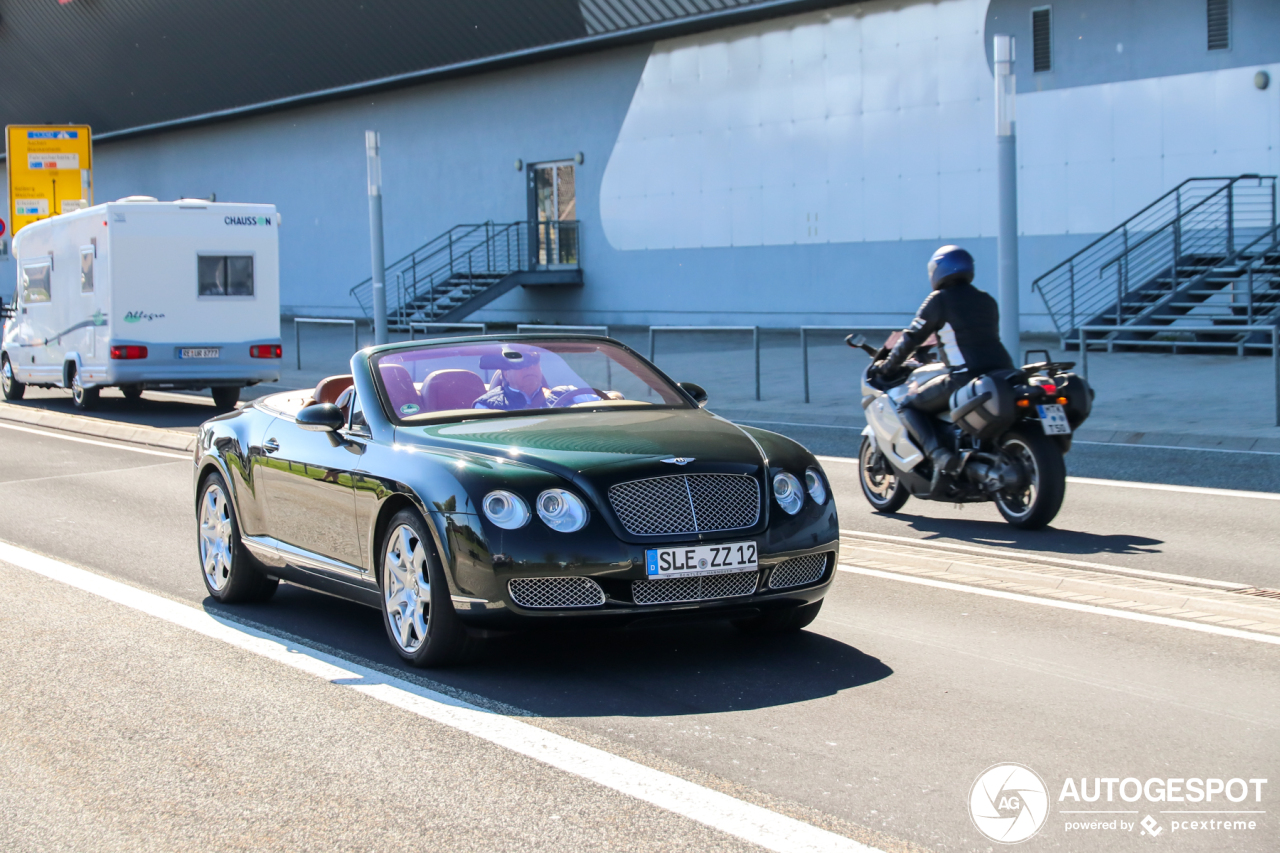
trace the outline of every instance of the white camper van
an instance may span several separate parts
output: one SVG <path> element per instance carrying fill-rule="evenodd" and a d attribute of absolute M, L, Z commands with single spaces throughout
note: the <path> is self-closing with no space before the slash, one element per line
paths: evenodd
<path fill-rule="evenodd" d="M 144 389 L 209 389 L 221 408 L 233 408 L 242 387 L 279 379 L 281 350 L 279 311 L 278 216 L 273 205 L 217 203 L 189 199 L 170 202 L 136 196 L 28 224 L 12 241 L 19 282 L 0 350 L 0 377 L 6 399 L 21 399 L 26 385 L 70 388 L 77 407 L 92 408 L 102 387 L 119 386 L 130 399 L 140 396 Z"/>

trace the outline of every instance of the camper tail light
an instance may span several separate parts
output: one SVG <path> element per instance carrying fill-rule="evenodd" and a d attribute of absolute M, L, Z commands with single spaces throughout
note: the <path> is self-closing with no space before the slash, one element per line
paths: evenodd
<path fill-rule="evenodd" d="M 148 349 L 146 346 L 132 345 L 116 345 L 110 347 L 110 358 L 114 360 L 127 360 L 146 359 L 148 356 Z"/>
<path fill-rule="evenodd" d="M 252 345 L 250 348 L 250 354 L 252 358 L 282 358 L 282 346 L 279 344 L 272 345 Z"/>

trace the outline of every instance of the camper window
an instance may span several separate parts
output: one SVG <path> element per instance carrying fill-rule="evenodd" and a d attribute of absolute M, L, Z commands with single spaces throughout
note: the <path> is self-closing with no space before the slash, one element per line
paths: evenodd
<path fill-rule="evenodd" d="M 23 267 L 22 274 L 22 292 L 21 297 L 24 304 L 50 302 L 50 282 L 52 265 L 47 261 L 38 263 Z"/>
<path fill-rule="evenodd" d="M 95 247 L 91 246 L 81 247 L 80 253 L 81 261 L 81 293 L 92 293 L 94 290 L 94 259 Z"/>
<path fill-rule="evenodd" d="M 254 296 L 253 256 L 200 255 L 198 259 L 198 291 L 200 296 Z"/>

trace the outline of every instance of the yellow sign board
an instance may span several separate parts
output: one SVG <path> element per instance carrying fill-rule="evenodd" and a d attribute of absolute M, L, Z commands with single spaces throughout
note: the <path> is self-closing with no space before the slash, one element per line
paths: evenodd
<path fill-rule="evenodd" d="M 56 214 L 69 212 L 92 205 L 92 148 L 90 126 L 52 125 L 39 126 L 9 125 L 6 129 L 6 142 L 10 229 L 14 235 L 24 226 Z"/>

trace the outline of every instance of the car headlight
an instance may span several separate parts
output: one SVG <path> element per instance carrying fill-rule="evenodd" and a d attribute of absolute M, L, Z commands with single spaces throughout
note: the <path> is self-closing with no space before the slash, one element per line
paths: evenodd
<path fill-rule="evenodd" d="M 539 517 L 551 528 L 560 532 L 573 532 L 582 528 L 588 520 L 588 511 L 584 502 L 574 494 L 560 489 L 549 489 L 538 495 L 536 506 Z"/>
<path fill-rule="evenodd" d="M 821 505 L 825 504 L 827 497 L 827 490 L 824 482 L 822 476 L 816 468 L 811 467 L 806 470 L 805 479 L 807 490 L 810 496 L 816 504 Z"/>
<path fill-rule="evenodd" d="M 519 496 L 511 492 L 503 490 L 498 490 L 488 493 L 481 504 L 486 516 L 492 523 L 501 528 L 511 530 L 517 529 L 527 524 L 531 517 L 529 509 L 525 501 Z"/>
<path fill-rule="evenodd" d="M 775 498 L 780 507 L 788 513 L 794 515 L 799 512 L 802 507 L 804 499 L 804 493 L 798 479 L 790 473 L 784 471 L 777 474 L 773 479 L 773 490 Z"/>

